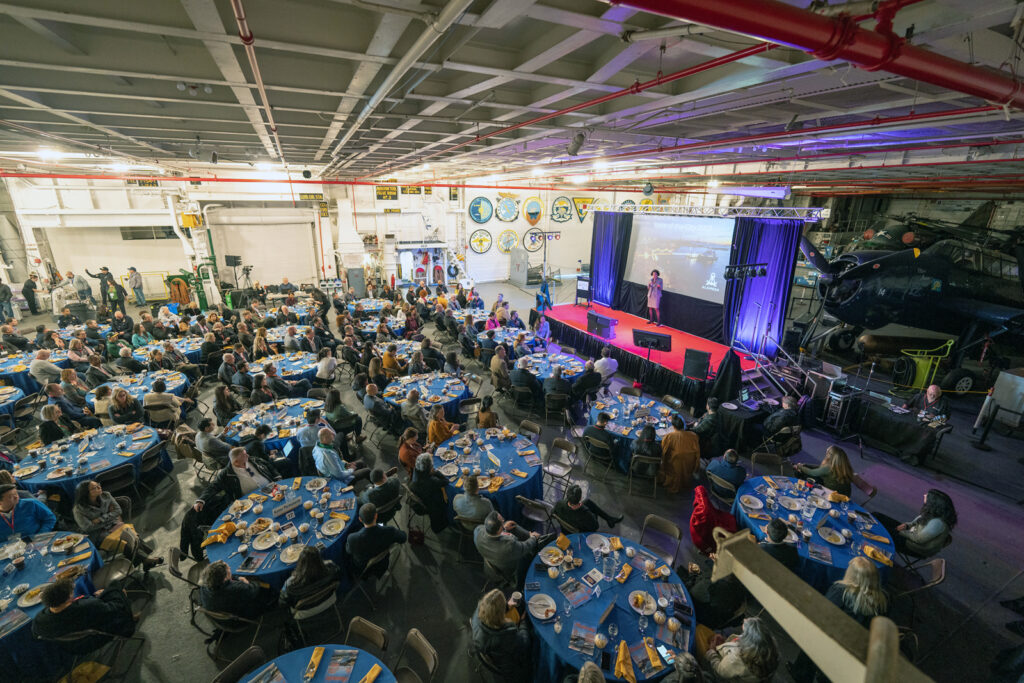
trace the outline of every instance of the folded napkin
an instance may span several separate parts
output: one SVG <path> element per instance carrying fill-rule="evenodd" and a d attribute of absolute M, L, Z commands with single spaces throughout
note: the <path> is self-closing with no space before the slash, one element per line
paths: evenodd
<path fill-rule="evenodd" d="M 281 438 L 290 437 L 293 430 L 289 429 L 282 429 L 278 431 L 278 437 Z"/>
<path fill-rule="evenodd" d="M 512 469 L 511 474 L 521 478 L 525 478 L 529 475 L 528 474 L 520 470 L 516 469 Z"/>
<path fill-rule="evenodd" d="M 293 490 L 297 490 L 301 487 L 302 483 L 302 478 L 300 477 L 295 477 L 293 480 L 292 484 L 292 488 Z"/>
<path fill-rule="evenodd" d="M 866 543 L 863 547 L 863 553 L 871 559 L 882 563 L 890 567 L 894 566 L 890 555 Z"/>
<path fill-rule="evenodd" d="M 463 478 L 460 476 L 458 480 L 454 483 L 455 487 L 460 488 L 463 486 Z"/>
<path fill-rule="evenodd" d="M 520 451 L 519 450 L 518 455 L 523 456 L 528 455 L 535 454 L 535 450 L 534 449 L 530 449 L 528 450 Z"/>
<path fill-rule="evenodd" d="M 488 488 L 488 491 L 492 493 L 497 492 L 501 487 L 504 482 L 504 477 L 500 476 L 496 476 L 491 478 Z"/>
<path fill-rule="evenodd" d="M 769 515 L 763 513 L 755 512 L 748 512 L 747 515 L 749 518 L 765 521 L 772 519 Z"/>
<path fill-rule="evenodd" d="M 827 499 L 831 502 L 838 502 L 840 503 L 845 502 L 849 502 L 849 497 L 836 491 L 831 491 Z"/>
<path fill-rule="evenodd" d="M 371 668 L 369 672 L 360 680 L 360 683 L 372 683 L 376 680 L 382 669 L 381 669 L 380 665 L 375 663 Z"/>
<path fill-rule="evenodd" d="M 497 457 L 490 453 L 488 453 L 488 458 L 495 467 L 501 467 L 501 461 Z"/>
<path fill-rule="evenodd" d="M 634 568 L 629 564 L 623 564 L 618 574 L 615 578 L 620 584 L 624 584 L 630 575 Z"/>
<path fill-rule="evenodd" d="M 891 542 L 889 539 L 883 536 L 864 531 L 862 534 L 863 537 L 870 540 L 882 543 L 890 544 Z"/>
<path fill-rule="evenodd" d="M 207 538 L 201 543 L 201 547 L 205 547 L 213 543 L 222 543 L 232 536 L 237 528 L 234 522 L 229 522 L 224 523 L 208 532 Z"/>
<path fill-rule="evenodd" d="M 252 500 L 256 503 L 261 503 L 267 500 L 269 498 L 266 496 L 255 492 L 250 494 L 249 494 L 248 498 Z"/>
<path fill-rule="evenodd" d="M 314 678 L 319 667 L 325 648 L 321 646 L 315 647 L 303 675 L 303 680 L 309 681 Z"/>
<path fill-rule="evenodd" d="M 627 644 L 625 640 L 621 640 L 619 645 L 615 663 L 615 668 L 614 672 L 615 676 L 622 678 L 632 683 L 636 683 L 636 678 Z"/>
<path fill-rule="evenodd" d="M 620 538 L 616 536 L 609 537 L 610 546 L 613 551 L 622 550 L 623 546 Z"/>
<path fill-rule="evenodd" d="M 344 513 L 336 512 L 331 512 L 329 517 L 334 518 L 341 519 L 345 521 L 349 521 L 350 517 Z"/>
<path fill-rule="evenodd" d="M 664 667 L 660 658 L 653 646 L 653 639 L 649 637 L 645 637 L 643 641 L 647 655 L 651 664 L 655 671 L 659 670 Z"/>
<path fill-rule="evenodd" d="M 77 563 L 89 558 L 92 553 L 91 549 L 84 552 L 69 558 L 67 558 L 58 562 L 58 568 Z"/>
<path fill-rule="evenodd" d="M 779 489 L 779 485 L 769 476 L 765 475 L 767 476 L 764 476 L 765 481 L 774 489 Z"/>
<path fill-rule="evenodd" d="M 116 454 L 122 457 L 132 457 L 137 454 L 136 453 L 132 451 L 120 451 Z"/>
<path fill-rule="evenodd" d="M 571 545 L 571 542 L 564 534 L 560 533 L 555 542 L 560 549 L 564 551 L 568 549 Z"/>

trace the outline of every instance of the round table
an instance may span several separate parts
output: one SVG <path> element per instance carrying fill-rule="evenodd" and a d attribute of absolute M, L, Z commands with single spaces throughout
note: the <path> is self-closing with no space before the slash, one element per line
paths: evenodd
<path fill-rule="evenodd" d="M 528 364 L 528 369 L 541 381 L 551 377 L 553 368 L 557 366 L 562 368 L 562 378 L 570 382 L 575 381 L 584 371 L 584 360 L 574 355 L 560 353 L 556 354 L 540 353 L 535 353 L 526 357 Z"/>
<path fill-rule="evenodd" d="M 268 362 L 273 363 L 280 378 L 292 381 L 306 379 L 312 382 L 316 374 L 317 360 L 316 355 L 308 352 L 296 352 L 288 354 L 279 354 L 264 358 L 259 361 L 249 362 L 249 374 L 253 376 L 263 373 L 263 369 Z"/>
<path fill-rule="evenodd" d="M 324 683 L 330 680 L 335 681 L 342 679 L 347 668 L 329 672 L 332 656 L 336 653 L 345 653 L 346 659 L 354 657 L 351 670 L 345 680 L 349 683 L 359 683 L 376 664 L 380 670 L 373 683 L 393 683 L 397 680 L 394 675 L 381 660 L 367 652 L 351 646 L 331 644 L 324 644 L 324 651 L 315 675 L 310 679 L 308 683 Z M 306 681 L 303 676 L 316 646 L 311 646 L 286 653 L 259 667 L 241 678 L 241 683 L 267 683 L 275 680 L 273 674 L 278 671 L 284 680 L 290 682 Z"/>
<path fill-rule="evenodd" d="M 372 341 L 376 339 L 376 330 L 380 322 L 380 318 L 368 318 L 358 322 L 358 328 L 362 335 Z M 387 316 L 384 320 L 387 327 L 393 335 L 402 336 L 405 331 L 405 321 L 392 316 Z"/>
<path fill-rule="evenodd" d="M 69 341 L 75 333 L 88 329 L 83 323 L 79 325 L 73 325 L 59 329 L 58 332 L 59 336 L 66 341 Z M 105 338 L 110 331 L 111 327 L 109 324 L 100 324 L 97 326 L 100 337 Z"/>
<path fill-rule="evenodd" d="M 59 562 L 89 552 L 89 556 L 66 566 L 83 566 L 87 570 L 75 580 L 75 596 L 91 595 L 95 589 L 90 576 L 103 564 L 98 552 L 86 536 L 64 532 L 50 532 L 34 536 L 31 554 L 26 553 L 25 567 L 10 574 L 0 574 L 0 599 L 12 598 L 11 604 L 0 615 L 0 664 L 7 680 L 55 680 L 63 674 L 71 662 L 71 656 L 65 653 L 59 644 L 36 640 L 31 634 L 31 621 L 43 608 L 42 603 L 29 607 L 18 607 L 11 591 L 17 585 L 27 583 L 32 588 L 51 581 L 54 574 L 65 569 L 56 567 Z M 61 550 L 55 551 L 51 547 L 56 540 L 70 536 L 80 537 L 80 542 L 74 545 L 79 551 L 68 555 Z M 0 547 L 0 565 L 8 566 L 10 553 L 24 546 L 21 541 Z M 39 551 L 45 546 L 48 556 L 42 557 Z M 46 566 L 49 561 L 53 569 Z"/>
<path fill-rule="evenodd" d="M 450 421 L 459 421 L 458 407 L 460 402 L 472 395 L 466 383 L 453 375 L 438 372 L 399 378 L 389 384 L 381 395 L 387 402 L 399 408 L 408 393 L 417 388 L 420 394 L 420 404 L 429 412 L 436 405 L 443 405 L 446 418 Z"/>
<path fill-rule="evenodd" d="M 397 347 L 396 352 L 396 357 L 403 362 L 408 363 L 413 353 L 420 350 L 420 342 L 403 340 L 391 340 L 386 342 L 382 342 L 375 344 L 375 349 L 382 358 L 388 347 L 393 344 Z"/>
<path fill-rule="evenodd" d="M 538 655 L 534 681 L 545 683 L 561 682 L 566 674 L 578 670 L 589 657 L 569 648 L 570 637 L 577 622 L 608 636 L 608 624 L 615 623 L 618 628 L 617 636 L 609 639 L 606 649 L 612 657 L 612 670 L 603 672 L 608 681 L 625 680 L 614 675 L 614 664 L 619 642 L 625 639 L 629 648 L 642 645 L 638 624 L 638 615 L 629 604 L 629 593 L 643 589 L 655 598 L 666 597 L 671 604 L 675 601 L 683 602 L 692 609 L 694 603 L 675 571 L 670 571 L 667 579 L 649 580 L 642 570 L 646 551 L 639 545 L 622 537 L 621 562 L 633 564 L 634 570 L 622 584 L 616 580 L 599 582 L 601 595 L 593 598 L 582 577 L 596 567 L 593 552 L 586 544 L 586 539 L 594 534 L 573 534 L 568 536 L 572 555 L 583 560 L 582 567 L 566 572 L 565 578 L 550 579 L 546 567 L 539 571 L 540 555 L 531 563 L 525 582 L 524 599 L 528 602 L 534 594 L 543 593 L 554 599 L 562 625 L 561 633 L 554 632 L 554 618 L 543 621 L 529 614 L 538 642 Z M 674 634 L 664 625 L 659 626 L 650 615 L 646 635 L 675 652 L 682 650 L 692 651 L 694 646 L 694 621 L 689 623 L 681 617 L 682 627 Z M 577 594 L 583 602 L 571 608 L 571 615 L 567 617 L 564 610 L 565 597 L 558 587 L 571 579 L 576 579 L 581 588 Z M 673 670 L 671 666 L 663 666 L 657 671 L 647 675 L 634 665 L 634 672 L 638 681 L 657 680 Z M 604 622 L 598 626 L 599 618 L 613 601 L 615 605 Z M 637 555 L 631 561 L 624 552 L 631 546 Z M 539 588 L 530 590 L 531 584 L 538 584 Z M 658 568 L 666 565 L 658 560 Z M 608 539 L 607 534 L 596 534 Z M 557 548 L 553 542 L 548 548 Z"/>
<path fill-rule="evenodd" d="M 170 339 L 175 348 L 186 357 L 189 363 L 196 364 L 200 362 L 201 353 L 200 348 L 203 342 L 202 337 L 196 336 L 189 336 L 189 337 Z M 144 363 L 148 362 L 150 353 L 153 349 L 163 351 L 163 341 L 145 345 L 134 349 L 132 356 L 137 360 Z"/>
<path fill-rule="evenodd" d="M 155 428 L 143 427 L 130 434 L 125 433 L 125 424 L 85 431 L 55 442 L 39 450 L 37 459 L 25 458 L 15 470 L 15 475 L 22 487 L 33 492 L 43 489 L 59 488 L 72 500 L 78 484 L 126 463 L 132 465 L 138 481 L 143 453 L 160 441 Z M 20 469 L 43 464 L 48 466 L 26 476 L 17 476 Z M 168 471 L 172 466 L 165 449 L 162 454 L 161 466 Z M 78 460 L 83 454 L 88 459 L 83 467 Z M 54 462 L 55 457 L 63 460 Z"/>
<path fill-rule="evenodd" d="M 487 476 L 492 469 L 505 480 L 495 492 L 481 487 L 481 495 L 491 501 L 495 509 L 506 519 L 521 521 L 522 517 L 521 507 L 515 499 L 520 495 L 532 499 L 543 498 L 543 474 L 539 452 L 535 445 L 529 440 L 511 433 L 509 438 L 502 438 L 501 429 L 480 429 L 456 435 L 442 443 L 434 452 L 434 466 L 438 471 L 454 462 L 456 466 L 454 475 L 442 471 L 448 478 L 448 497 L 450 510 L 455 496 L 463 491 L 464 483 L 462 468 L 479 469 Z M 469 443 L 470 433 L 483 439 L 483 444 Z M 513 470 L 525 473 L 525 477 L 516 476 Z M 463 452 L 467 446 L 472 450 L 468 455 Z M 447 451 L 453 451 L 457 456 L 453 459 Z M 499 461 L 497 465 L 491 460 L 492 456 Z"/>
<path fill-rule="evenodd" d="M 289 441 L 297 441 L 297 430 L 306 424 L 305 417 L 306 412 L 311 409 L 322 409 L 324 402 L 317 399 L 293 399 L 279 399 L 276 403 L 264 403 L 247 409 L 238 414 L 226 425 L 223 438 L 231 444 L 238 444 L 252 435 L 256 426 L 263 424 L 270 426 L 273 430 L 264 443 L 266 450 L 284 450 Z M 298 456 L 299 448 L 295 448 L 290 455 L 293 464 L 298 466 Z"/>
<path fill-rule="evenodd" d="M 0 378 L 21 389 L 27 394 L 38 393 L 42 387 L 29 373 L 29 365 L 35 357 L 36 351 L 9 355 L 0 359 Z M 67 350 L 51 350 L 49 361 L 61 368 L 71 367 L 67 357 Z"/>
<path fill-rule="evenodd" d="M 113 381 L 105 383 L 113 391 L 120 387 L 126 389 L 129 394 L 141 403 L 145 394 L 150 393 L 154 382 L 159 379 L 163 379 L 166 385 L 166 392 L 178 396 L 182 396 L 190 385 L 186 376 L 182 372 L 166 370 L 160 370 L 119 377 Z M 86 394 L 86 401 L 90 408 L 94 407 L 95 388 Z"/>
<path fill-rule="evenodd" d="M 284 325 L 267 329 L 267 342 L 273 344 L 283 344 L 289 327 L 293 325 Z M 300 326 L 295 326 L 297 330 L 296 335 L 297 339 L 301 339 L 311 327 L 305 325 Z"/>
<path fill-rule="evenodd" d="M 347 305 L 350 312 L 355 312 L 357 304 L 361 305 L 363 312 L 372 314 L 379 313 L 384 307 L 393 303 L 391 301 L 384 299 L 361 299 Z"/>
<path fill-rule="evenodd" d="M 0 386 L 0 414 L 10 416 L 11 426 L 14 426 L 13 422 L 14 408 L 17 402 L 25 396 L 25 392 L 20 388 L 13 386 Z"/>
<path fill-rule="evenodd" d="M 300 324 L 309 324 L 312 315 L 316 312 L 317 308 L 315 304 L 309 303 L 311 304 L 298 304 L 287 306 L 289 312 L 296 314 L 298 317 Z M 278 313 L 279 307 L 273 307 L 275 308 L 270 308 L 268 312 L 276 316 Z"/>
<path fill-rule="evenodd" d="M 510 349 L 514 346 L 520 333 L 525 335 L 525 343 L 532 346 L 534 342 L 534 334 L 529 331 L 516 328 L 501 327 L 494 330 L 494 341 L 499 344 L 506 344 Z M 478 342 L 484 341 L 487 337 L 488 331 L 477 333 L 477 338 Z"/>
<path fill-rule="evenodd" d="M 614 418 L 608 423 L 608 431 L 613 434 L 613 440 L 617 447 L 613 448 L 617 467 L 624 472 L 628 472 L 631 456 L 632 445 L 645 424 L 650 423 L 655 427 L 659 441 L 665 435 L 672 431 L 671 418 L 676 412 L 663 403 L 652 399 L 639 398 L 621 394 L 615 394 L 594 402 L 589 410 L 589 424 L 596 424 L 599 413 L 605 412 Z M 648 416 L 636 416 L 645 410 L 649 411 Z"/>
<path fill-rule="evenodd" d="M 801 559 L 796 573 L 808 583 L 823 593 L 833 583 L 842 578 L 851 559 L 856 555 L 864 555 L 862 548 L 867 543 L 892 557 L 894 547 L 890 536 L 883 526 L 865 509 L 853 502 L 847 503 L 848 511 L 855 514 L 855 520 L 852 524 L 839 503 L 829 503 L 827 489 L 822 496 L 826 509 L 815 508 L 811 519 L 803 517 L 801 509 L 791 510 L 782 507 L 783 497 L 794 499 L 802 506 L 813 490 L 797 484 L 805 483 L 798 479 L 797 478 L 774 476 L 750 478 L 739 487 L 732 511 L 740 525 L 748 528 L 759 542 L 766 537 L 765 527 L 772 516 L 786 519 L 793 514 L 803 527 L 812 530 L 810 545 L 801 538 L 795 541 Z M 845 528 L 852 532 L 851 540 L 833 546 L 821 536 L 817 526 L 824 518 L 826 526 L 840 532 Z M 779 502 L 775 510 L 770 510 L 767 501 L 768 481 L 772 481 L 779 486 L 775 497 Z M 889 566 L 873 559 L 878 568 L 883 582 L 888 578 Z M 762 503 L 762 508 L 748 507 L 743 499 L 746 495 Z M 829 517 L 830 508 L 840 511 L 838 519 Z M 814 558 L 809 554 L 813 550 L 830 556 Z M 865 531 L 885 540 L 868 539 L 863 535 Z M 800 536 L 798 529 L 793 536 Z"/>
<path fill-rule="evenodd" d="M 305 487 L 315 479 L 320 479 L 331 492 L 330 504 L 340 503 L 336 508 L 323 508 L 325 524 L 328 520 L 329 510 L 348 517 L 342 530 L 335 535 L 325 535 L 311 529 L 305 533 L 299 533 L 296 543 L 304 544 L 324 542 L 323 557 L 334 561 L 343 568 L 342 556 L 346 538 L 353 526 L 356 518 L 356 501 L 354 492 L 340 493 L 345 486 L 340 482 L 329 479 L 305 477 L 283 479 L 270 485 L 265 491 L 255 492 L 239 500 L 253 499 L 264 506 L 260 514 L 253 511 L 256 506 L 241 514 L 232 516 L 235 521 L 245 521 L 250 526 L 260 516 L 284 525 L 291 521 L 297 531 L 302 523 L 312 523 L 309 512 L 304 509 L 304 502 L 311 501 L 316 507 L 322 490 L 313 493 Z M 223 560 L 228 563 L 233 575 L 263 581 L 275 589 L 280 589 L 296 565 L 282 562 L 276 546 L 262 552 L 250 547 L 246 556 L 262 560 L 253 571 L 238 570 L 247 557 L 236 553 L 241 542 L 240 537 L 232 536 L 222 543 L 213 543 L 206 546 L 206 554 L 211 562 Z M 295 492 L 302 502 L 293 509 L 278 516 L 273 515 L 274 508 L 285 505 L 287 500 L 277 501 L 266 497 L 275 486 L 285 494 Z M 228 506 L 213 523 L 211 531 L 221 525 L 232 506 Z M 299 489 L 292 489 L 294 480 L 300 481 Z"/>

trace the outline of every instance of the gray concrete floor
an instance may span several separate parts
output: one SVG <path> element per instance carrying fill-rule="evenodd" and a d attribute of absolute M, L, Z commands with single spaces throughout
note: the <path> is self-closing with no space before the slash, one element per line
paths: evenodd
<path fill-rule="evenodd" d="M 919 668 L 938 681 L 990 680 L 988 666 L 998 649 L 1022 642 L 1003 628 L 1003 623 L 1021 618 L 998 606 L 999 600 L 1024 594 L 1024 548 L 1019 506 L 1013 501 L 925 469 L 909 467 L 886 455 L 866 449 L 863 458 L 852 445 L 847 450 L 857 471 L 881 490 L 868 508 L 908 520 L 918 509 L 923 493 L 932 486 L 944 489 L 955 499 L 960 518 L 953 545 L 946 549 L 947 573 L 945 583 L 917 598 L 914 627 L 919 643 L 916 652 Z M 426 546 L 405 548 L 396 563 L 393 580 L 371 608 L 362 595 L 354 595 L 341 607 L 344 622 L 358 614 L 388 629 L 392 644 L 382 660 L 392 665 L 408 628 L 419 628 L 439 652 L 441 664 L 435 681 L 478 680 L 467 653 L 468 620 L 485 583 L 478 565 L 458 563 L 455 532 L 445 531 L 439 538 L 428 532 Z M 189 625 L 188 586 L 162 568 L 149 574 L 155 597 L 145 609 L 139 631 L 147 639 L 128 681 L 211 681 L 219 669 L 205 653 L 204 636 Z M 189 465 L 176 461 L 174 472 L 138 505 L 134 521 L 142 533 L 164 551 L 178 544 L 178 522 L 201 488 Z M 618 531 L 629 538 L 637 538 L 644 516 L 651 512 L 670 518 L 685 529 L 690 516 L 692 493 L 671 495 L 659 490 L 656 499 L 626 493 L 625 476 L 613 472 L 606 483 L 590 481 L 591 496 L 612 512 L 626 516 Z M 1000 462 L 1020 456 L 1020 442 L 996 436 L 994 455 L 970 450 L 965 440 L 973 414 L 959 409 L 955 416 L 960 434 L 946 441 L 948 456 L 972 460 L 975 467 L 991 470 L 995 479 L 1007 471 Z M 529 310 L 534 295 L 503 282 L 478 286 L 486 302 L 502 292 L 522 314 Z M 805 431 L 804 450 L 796 459 L 816 463 L 833 440 L 826 432 Z M 387 438 L 381 450 L 364 448 L 364 456 L 387 465 L 398 464 L 395 442 Z M 277 654 L 277 629 L 270 629 L 258 640 L 272 657 Z M 909 599 L 896 600 L 895 619 L 902 625 L 910 625 Z M 571 283 L 554 290 L 555 303 L 572 301 Z M 249 642 L 234 637 L 228 641 L 227 652 L 239 653 Z M 794 655 L 793 645 L 778 630 L 786 660 Z M 53 323 L 48 316 L 24 321 L 20 326 L 26 332 L 39 322 Z M 545 427 L 542 444 L 561 434 L 561 428 Z M 504 425 L 517 425 L 521 416 L 502 415 Z M 679 558 L 683 562 L 692 548 L 687 536 Z M 341 642 L 343 633 L 324 638 L 324 642 Z M 776 680 L 790 680 L 782 667 Z M 354 397 L 346 390 L 346 401 L 356 406 Z M 573 477 L 584 478 L 578 467 Z"/>

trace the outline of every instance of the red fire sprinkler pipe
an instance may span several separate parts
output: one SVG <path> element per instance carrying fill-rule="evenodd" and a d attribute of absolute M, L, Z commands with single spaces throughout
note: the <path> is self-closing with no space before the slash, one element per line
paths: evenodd
<path fill-rule="evenodd" d="M 668 74 L 659 73 L 657 77 L 648 81 L 635 83 L 630 87 L 617 91 L 518 123 L 482 134 L 419 158 L 414 162 L 388 169 L 390 173 L 419 164 L 427 160 L 477 142 L 570 113 L 602 104 L 625 96 L 634 94 L 720 66 L 771 50 L 777 46 L 767 43 L 761 43 L 741 50 L 736 51 L 685 69 Z M 356 177 L 357 181 L 379 174 L 374 173 Z"/>
<path fill-rule="evenodd" d="M 257 88 L 260 95 L 267 120 L 267 125 L 273 136 L 278 155 L 282 163 L 286 164 L 277 128 L 256 57 L 254 49 L 254 35 L 249 28 L 241 0 L 231 0 L 231 4 L 239 31 L 239 36 L 246 52 Z"/>
<path fill-rule="evenodd" d="M 891 31 L 891 17 L 878 22 L 884 32 L 868 30 L 857 25 L 855 18 L 843 15 L 832 17 L 817 14 L 774 0 L 605 0 L 614 5 L 622 5 L 669 17 L 754 36 L 802 50 L 821 60 L 844 60 L 870 71 L 880 70 L 971 95 L 1006 106 L 1024 108 L 1024 95 L 1020 81 L 1000 71 L 970 65 L 909 44 Z"/>

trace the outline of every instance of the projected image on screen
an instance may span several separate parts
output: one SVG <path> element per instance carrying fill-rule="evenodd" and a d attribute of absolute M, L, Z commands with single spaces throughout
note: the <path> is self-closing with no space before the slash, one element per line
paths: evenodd
<path fill-rule="evenodd" d="M 729 219 L 636 214 L 633 222 L 630 254 L 627 261 L 626 280 L 647 286 L 652 270 L 659 270 L 664 281 L 664 290 L 717 303 L 724 303 L 725 285 L 723 274 L 729 260 L 735 220 Z"/>

